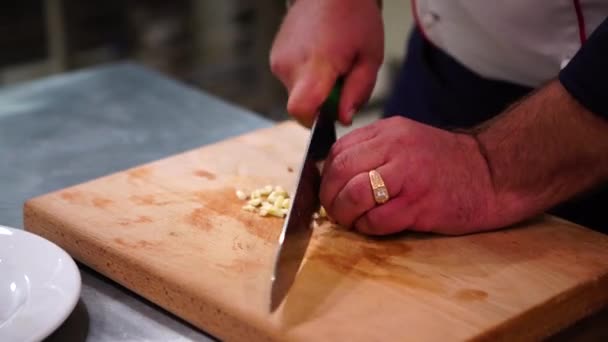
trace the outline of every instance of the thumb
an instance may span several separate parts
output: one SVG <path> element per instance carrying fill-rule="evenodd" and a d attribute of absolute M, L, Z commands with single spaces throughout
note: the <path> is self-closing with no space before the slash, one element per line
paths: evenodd
<path fill-rule="evenodd" d="M 376 80 L 379 65 L 373 63 L 368 62 L 364 63 L 359 63 L 355 64 L 350 73 L 346 76 L 342 90 L 339 112 L 339 119 L 344 124 L 351 124 L 354 115 L 368 100 L 373 90 Z"/>
<path fill-rule="evenodd" d="M 290 92 L 287 107 L 287 112 L 306 127 L 311 127 L 318 111 L 322 104 L 328 96 L 336 81 L 337 75 L 333 68 L 328 65 L 310 63 L 298 72 L 298 75 Z"/>

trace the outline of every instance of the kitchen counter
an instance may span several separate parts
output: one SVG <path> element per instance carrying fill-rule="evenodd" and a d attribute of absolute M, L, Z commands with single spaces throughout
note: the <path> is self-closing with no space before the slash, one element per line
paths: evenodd
<path fill-rule="evenodd" d="M 0 89 L 0 194 L 0 225 L 22 228 L 22 204 L 26 199 L 223 139 L 273 124 L 270 121 L 134 64 L 125 63 L 109 65 L 52 77 L 37 81 Z M 79 303 L 69 318 L 48 340 L 53 341 L 199 341 L 213 339 L 142 298 L 80 264 L 83 285 Z"/>

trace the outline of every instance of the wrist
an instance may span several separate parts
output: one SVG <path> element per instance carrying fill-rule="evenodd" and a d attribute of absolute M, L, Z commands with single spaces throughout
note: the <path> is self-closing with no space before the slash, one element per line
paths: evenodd
<path fill-rule="evenodd" d="M 543 205 L 533 191 L 525 191 L 518 187 L 508 186 L 511 182 L 508 178 L 509 173 L 504 170 L 500 170 L 501 166 L 496 161 L 500 152 L 488 145 L 493 145 L 477 132 L 477 134 L 471 134 L 471 138 L 475 141 L 478 155 L 481 156 L 487 172 L 491 186 L 491 195 L 489 197 L 486 215 L 484 225 L 488 228 L 501 228 L 528 218 L 540 212 Z"/>
<path fill-rule="evenodd" d="M 457 139 L 461 147 L 462 157 L 462 165 L 466 165 L 467 169 L 464 173 L 468 175 L 469 183 L 466 190 L 468 194 L 470 210 L 468 222 L 469 229 L 478 230 L 485 230 L 497 228 L 503 225 L 501 212 L 497 210 L 500 206 L 494 184 L 492 168 L 483 146 L 477 138 L 473 134 L 461 133 L 456 133 Z"/>
<path fill-rule="evenodd" d="M 608 163 L 605 157 L 608 152 L 608 122 L 585 109 L 570 96 L 559 83 L 554 81 L 513 105 L 503 113 L 473 130 L 472 134 L 478 143 L 480 152 L 484 156 L 489 169 L 495 194 L 496 215 L 504 226 L 538 215 L 559 204 L 583 194 L 606 181 L 608 174 Z"/>
<path fill-rule="evenodd" d="M 469 159 L 463 164 L 468 166 L 472 181 L 471 189 L 472 195 L 477 198 L 471 201 L 477 204 L 470 220 L 470 227 L 480 230 L 487 230 L 503 228 L 539 213 L 543 203 L 532 191 L 522 191 L 518 188 L 505 187 L 504 183 L 509 181 L 504 178 L 505 173 L 497 170 L 498 166 L 493 160 L 497 158 L 495 150 L 490 151 L 484 138 L 476 134 L 462 134 L 460 138 L 465 148 L 465 158 Z"/>

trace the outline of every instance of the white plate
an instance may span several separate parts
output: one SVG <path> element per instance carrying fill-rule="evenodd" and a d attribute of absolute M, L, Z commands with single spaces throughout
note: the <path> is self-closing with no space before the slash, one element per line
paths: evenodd
<path fill-rule="evenodd" d="M 62 249 L 53 243 L 37 235 L 21 230 L 0 226 L 0 341 L 6 342 L 15 341 L 39 341 L 45 338 L 58 328 L 67 318 L 73 310 L 79 299 L 81 287 L 81 279 L 79 271 L 73 259 Z"/>

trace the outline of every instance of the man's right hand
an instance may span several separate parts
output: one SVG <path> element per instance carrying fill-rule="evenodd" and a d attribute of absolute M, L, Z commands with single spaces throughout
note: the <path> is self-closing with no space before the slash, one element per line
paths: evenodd
<path fill-rule="evenodd" d="M 311 127 L 318 109 L 329 94 L 338 77 L 344 77 L 344 82 L 339 109 L 339 120 L 344 124 L 350 124 L 356 111 L 367 102 L 374 87 L 378 70 L 383 60 L 384 50 L 384 35 L 381 11 L 376 0 L 296 0 L 287 14 L 275 39 L 270 56 L 271 71 L 282 81 L 289 93 L 287 111 L 305 126 Z"/>

